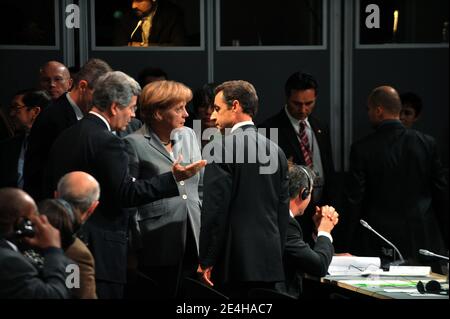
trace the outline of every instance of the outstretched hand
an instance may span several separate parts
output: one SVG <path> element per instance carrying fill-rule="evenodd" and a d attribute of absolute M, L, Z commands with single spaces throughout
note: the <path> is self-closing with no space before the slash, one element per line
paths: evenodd
<path fill-rule="evenodd" d="M 197 174 L 202 168 L 206 166 L 207 162 L 206 160 L 200 160 L 192 164 L 185 166 L 183 166 L 179 163 L 182 161 L 182 157 L 180 156 L 174 163 L 172 167 L 172 171 L 175 178 L 177 182 L 185 180 L 190 178 Z"/>

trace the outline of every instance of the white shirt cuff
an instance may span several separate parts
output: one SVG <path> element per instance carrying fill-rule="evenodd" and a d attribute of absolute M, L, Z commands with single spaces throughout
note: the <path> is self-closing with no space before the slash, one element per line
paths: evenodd
<path fill-rule="evenodd" d="M 324 236 L 330 239 L 331 243 L 333 243 L 333 239 L 330 233 L 323 231 L 319 231 L 317 237 Z"/>

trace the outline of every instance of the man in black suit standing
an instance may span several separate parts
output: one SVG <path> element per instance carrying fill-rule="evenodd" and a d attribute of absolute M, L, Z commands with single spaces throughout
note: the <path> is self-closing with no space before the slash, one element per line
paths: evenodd
<path fill-rule="evenodd" d="M 53 145 L 46 170 L 46 193 L 53 193 L 60 177 L 72 171 L 83 171 L 89 173 L 99 182 L 101 189 L 100 203 L 95 214 L 85 223 L 83 234 L 95 259 L 97 294 L 99 298 L 121 298 L 123 294 L 123 287 L 126 281 L 126 265 L 128 213 L 121 208 L 140 206 L 159 199 L 179 195 L 176 181 L 181 181 L 193 176 L 206 164 L 203 160 L 185 167 L 175 162 L 172 171 L 146 180 L 136 180 L 128 174 L 128 158 L 123 141 L 112 132 L 126 129 L 127 125 L 135 114 L 136 102 L 141 90 L 137 82 L 122 72 L 108 72 L 97 81 L 93 97 L 94 108 L 84 118 L 75 125 L 63 132 Z"/>
<path fill-rule="evenodd" d="M 370 256 L 379 256 L 385 261 L 392 261 L 393 255 L 392 248 L 376 236 L 360 225 L 359 220 L 364 219 L 376 230 L 395 244 L 405 258 L 414 263 L 424 262 L 419 254 L 419 249 L 427 249 L 441 254 L 447 254 L 448 244 L 448 182 L 443 171 L 434 138 L 416 131 L 407 129 L 400 123 L 401 100 L 396 90 L 388 85 L 374 89 L 368 100 L 368 115 L 375 132 L 356 142 L 351 146 L 349 179 L 346 192 L 351 214 L 345 218 L 350 222 L 348 242 L 352 253 Z"/>
<path fill-rule="evenodd" d="M 338 222 L 339 215 L 332 206 L 315 207 L 316 212 L 313 219 L 318 233 L 316 241 L 312 249 L 303 239 L 303 232 L 301 227 L 294 216 L 301 216 L 308 206 L 311 200 L 311 194 L 313 190 L 313 173 L 311 169 L 305 166 L 292 165 L 289 169 L 289 176 L 290 216 L 287 232 L 287 237 L 284 255 L 284 266 L 286 279 L 284 285 L 280 285 L 280 290 L 289 294 L 298 299 L 302 292 L 302 278 L 304 273 L 319 277 L 322 277 L 326 275 L 334 253 L 334 249 L 332 243 L 331 231 Z"/>
<path fill-rule="evenodd" d="M 204 174 L 204 194 L 201 220 L 199 268 L 198 272 L 205 283 L 215 286 L 226 295 L 245 298 L 252 288 L 275 288 L 276 283 L 284 281 L 282 258 L 289 215 L 289 207 L 287 169 L 287 161 L 283 152 L 277 145 L 258 133 L 252 118 L 256 115 L 258 108 L 258 98 L 253 85 L 244 81 L 229 81 L 217 87 L 215 99 L 215 109 L 210 118 L 216 120 L 217 127 L 226 135 L 216 137 L 214 141 L 205 146 L 204 154 L 210 154 L 211 158 Z"/>
<path fill-rule="evenodd" d="M 70 298 L 70 292 L 66 285 L 66 267 L 72 262 L 64 254 L 62 249 L 59 231 L 52 227 L 45 216 L 38 216 L 36 204 L 30 196 L 21 190 L 12 188 L 1 188 L 0 193 L 0 299 L 57 299 Z M 20 252 L 18 247 L 23 239 L 29 246 L 39 249 L 44 258 L 43 268 L 40 270 Z M 26 218 L 32 222 L 36 234 L 31 238 L 23 238 L 17 231 L 18 226 Z"/>
<path fill-rule="evenodd" d="M 13 137 L 4 141 L 0 141 L 0 187 L 8 187 L 23 188 L 23 171 L 25 156 L 27 148 L 29 132 L 38 116 L 48 105 L 50 101 L 50 97 L 45 91 L 35 90 L 24 90 L 16 93 L 13 99 L 10 109 L 10 116 L 13 118 L 17 134 Z"/>
<path fill-rule="evenodd" d="M 318 95 L 318 84 L 314 77 L 309 74 L 301 72 L 296 72 L 287 79 L 285 86 L 286 105 L 279 113 L 265 121 L 260 127 L 267 128 L 269 134 L 269 128 L 274 128 L 278 129 L 278 143 L 285 153 L 287 158 L 295 164 L 309 167 L 315 172 L 314 190 L 312 197 L 313 204 L 334 203 L 336 196 L 333 189 L 335 174 L 330 138 L 329 129 L 316 118 L 312 114 L 315 108 Z M 314 214 L 314 209 L 310 208 L 305 213 L 304 217 L 299 219 L 303 229 L 307 235 L 304 239 L 313 244 L 311 237 L 314 227 L 311 219 Z"/>
<path fill-rule="evenodd" d="M 52 196 L 47 197 L 42 193 L 43 179 L 43 168 L 46 165 L 51 147 L 61 132 L 75 124 L 88 113 L 92 105 L 92 100 L 93 88 L 96 80 L 102 75 L 111 70 L 110 66 L 104 61 L 97 59 L 91 59 L 85 64 L 77 74 L 74 87 L 71 92 L 64 93 L 46 109 L 36 120 L 30 132 L 24 167 L 24 190 L 28 192 L 36 201 L 46 198 L 51 198 Z"/>

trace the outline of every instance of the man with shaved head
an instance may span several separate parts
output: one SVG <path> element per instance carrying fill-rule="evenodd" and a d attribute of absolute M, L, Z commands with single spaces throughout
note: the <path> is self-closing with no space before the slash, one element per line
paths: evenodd
<path fill-rule="evenodd" d="M 100 191 L 100 186 L 96 179 L 90 175 L 84 172 L 77 171 L 66 174 L 59 180 L 55 194 L 55 197 L 66 202 L 72 210 L 74 215 L 73 226 L 74 233 L 78 236 L 78 231 L 95 210 L 99 203 Z M 80 287 L 72 290 L 74 297 L 81 299 L 97 299 L 95 276 L 95 263 L 94 258 L 84 242 L 80 238 L 76 238 L 74 242 L 65 252 L 68 257 L 76 262 L 80 268 Z"/>
<path fill-rule="evenodd" d="M 400 121 L 401 101 L 397 91 L 389 86 L 382 86 L 373 90 L 368 99 L 368 116 L 375 132 L 356 142 L 351 147 L 349 176 L 346 193 L 349 205 L 349 216 L 343 216 L 342 220 L 347 222 L 349 240 L 350 252 L 364 256 L 378 256 L 386 263 L 394 261 L 394 253 L 392 248 L 376 236 L 360 225 L 360 219 L 363 219 L 376 230 L 396 245 L 403 256 L 410 264 L 430 264 L 419 255 L 419 249 L 427 249 L 440 254 L 447 254 L 448 244 L 448 184 L 438 154 L 435 140 L 431 137 L 414 130 L 407 130 Z"/>
<path fill-rule="evenodd" d="M 60 62 L 54 61 L 49 61 L 41 67 L 40 72 L 39 84 L 41 89 L 44 90 L 51 96 L 52 100 L 57 100 L 60 96 L 69 91 L 72 85 L 73 81 L 71 78 L 70 73 L 66 66 Z"/>
<path fill-rule="evenodd" d="M 51 226 L 45 216 L 38 216 L 36 204 L 30 196 L 21 190 L 12 188 L 2 188 L 0 192 L 0 299 L 8 298 L 17 299 L 51 299 L 70 298 L 70 292 L 65 284 L 67 275 L 66 267 L 72 262 L 62 254 L 61 244 L 59 231 Z M 30 246 L 40 250 L 44 258 L 43 270 L 39 270 L 19 251 L 17 245 L 22 239 Z M 25 218 L 30 219 L 36 232 L 32 238 L 23 238 L 17 230 L 18 226 Z"/>

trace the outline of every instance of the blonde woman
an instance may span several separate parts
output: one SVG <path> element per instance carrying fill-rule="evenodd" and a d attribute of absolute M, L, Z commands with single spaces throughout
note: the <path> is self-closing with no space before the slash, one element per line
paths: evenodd
<path fill-rule="evenodd" d="M 137 235 L 132 240 L 138 259 L 138 270 L 156 282 L 157 286 L 153 292 L 153 296 L 159 298 L 173 298 L 180 295 L 180 285 L 184 277 L 194 277 L 198 260 L 198 244 L 200 228 L 200 218 L 201 202 L 199 196 L 199 188 L 202 178 L 202 173 L 187 180 L 178 183 L 179 196 L 165 198 L 147 205 L 139 207 L 133 216 L 132 230 L 137 230 Z M 192 91 L 183 84 L 172 81 L 157 81 L 149 84 L 144 88 L 140 98 L 141 114 L 144 126 L 139 130 L 125 138 L 130 161 L 130 174 L 138 179 L 147 178 L 172 171 L 173 162 L 180 161 L 184 164 L 193 163 L 201 159 L 201 154 L 197 139 L 193 130 L 184 126 L 186 119 L 189 115 L 186 110 L 186 105 L 192 98 Z M 146 291 L 148 297 L 152 296 L 152 292 Z"/>

